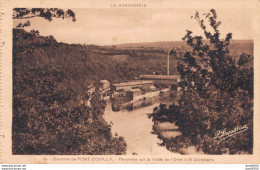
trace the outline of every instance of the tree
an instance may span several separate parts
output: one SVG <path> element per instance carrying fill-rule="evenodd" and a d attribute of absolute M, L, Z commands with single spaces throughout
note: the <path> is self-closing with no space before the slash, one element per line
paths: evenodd
<path fill-rule="evenodd" d="M 229 52 L 229 45 L 233 35 L 229 33 L 221 40 L 219 29 L 221 22 L 217 20 L 217 16 L 216 12 L 213 8 L 209 13 L 203 14 L 203 18 L 197 11 L 193 18 L 195 19 L 203 31 L 205 39 L 201 36 L 193 36 L 189 29 L 183 39 L 192 49 L 184 54 L 183 61 L 179 64 L 177 68 L 182 80 L 179 85 L 182 89 L 178 105 L 172 105 L 167 109 L 161 106 L 162 109 L 157 109 L 150 116 L 155 121 L 164 121 L 175 122 L 178 126 L 183 135 L 171 140 L 165 140 L 163 143 L 166 147 L 176 151 L 183 147 L 187 147 L 194 144 L 198 150 L 202 150 L 207 154 L 221 154 L 226 153 L 230 154 L 249 153 L 253 153 L 253 77 L 252 56 L 243 53 L 238 59 L 232 57 Z M 243 125 L 248 127 L 247 132 L 237 134 L 235 137 L 230 137 L 219 143 L 214 138 L 217 131 L 225 129 L 230 130 Z"/>
<path fill-rule="evenodd" d="M 64 9 L 52 8 L 14 8 L 13 10 L 13 14 L 12 18 L 15 19 L 28 19 L 38 17 L 40 17 L 46 20 L 51 21 L 54 19 L 52 18 L 63 18 L 61 19 L 68 18 L 72 18 L 73 23 L 74 22 L 76 21 L 75 14 L 72 10 L 68 9 L 67 11 L 62 10 Z M 22 28 L 28 26 L 30 26 L 30 22 L 29 20 L 24 23 L 24 24 L 20 23 L 15 27 L 17 28 Z"/>
<path fill-rule="evenodd" d="M 73 100 L 77 95 L 73 89 L 64 89 L 63 82 L 67 79 L 66 72 L 55 64 L 52 63 L 41 68 L 19 65 L 15 65 L 14 72 L 13 117 L 12 136 L 13 154 L 67 154 L 71 155 L 80 154 L 92 154 L 96 155 L 113 154 L 124 154 L 126 149 L 126 144 L 122 137 L 113 137 L 111 131 L 111 125 L 106 123 L 102 117 L 103 111 L 97 112 L 96 108 L 74 105 Z M 95 119 L 92 121 L 88 121 L 93 118 Z"/>
<path fill-rule="evenodd" d="M 72 10 L 68 9 L 67 11 L 62 10 L 64 9 L 52 8 L 14 8 L 13 10 L 13 14 L 12 18 L 15 19 L 28 19 L 36 17 L 40 17 L 45 19 L 49 21 L 52 21 L 54 17 L 57 18 L 63 18 L 61 19 L 68 18 L 72 18 L 73 23 L 74 22 L 76 21 L 75 14 Z"/>
<path fill-rule="evenodd" d="M 50 22 L 55 18 L 63 18 L 61 19 L 68 18 L 72 18 L 73 23 L 74 22 L 76 21 L 75 14 L 70 8 L 66 12 L 62 9 L 54 8 L 14 8 L 13 10 L 13 14 L 12 18 L 21 20 L 24 19 L 29 19 L 37 17 L 39 17 L 49 21 Z M 43 41 L 37 42 L 31 42 L 28 46 L 28 43 L 26 46 L 22 45 L 14 50 L 14 54 L 17 50 L 24 51 L 27 53 L 32 51 L 32 50 L 41 46 L 49 46 L 57 44 L 56 40 L 53 36 L 49 36 L 47 41 L 44 40 L 44 44 Z M 32 34 L 24 32 L 21 33 L 21 30 L 25 27 L 29 27 L 31 24 L 29 20 L 27 20 L 27 21 L 23 23 L 19 23 L 16 27 L 16 29 L 13 29 L 13 44 L 15 44 L 19 38 L 19 36 L 17 36 L 17 33 L 22 35 L 24 39 L 25 38 L 33 36 L 38 36 L 39 38 L 39 31 L 37 30 L 31 30 Z M 13 46 L 16 47 L 18 46 Z"/>
<path fill-rule="evenodd" d="M 60 59 L 60 56 L 56 50 L 57 47 L 64 48 L 64 44 L 57 42 L 53 36 L 40 36 L 39 31 L 35 30 L 28 32 L 22 29 L 25 25 L 30 26 L 29 21 L 24 24 L 20 24 L 18 29 L 13 29 L 13 113 L 12 136 L 12 154 L 68 154 L 73 155 L 92 154 L 96 155 L 113 154 L 125 154 L 126 148 L 126 144 L 122 137 L 113 137 L 111 130 L 111 125 L 106 122 L 102 117 L 105 107 L 105 102 L 100 99 L 100 94 L 94 93 L 93 102 L 101 102 L 95 103 L 95 107 L 88 107 L 83 105 L 79 105 L 77 100 L 78 92 L 71 86 L 68 87 L 66 83 L 74 81 L 71 75 L 63 65 L 59 64 L 52 59 L 56 57 Z M 50 21 L 55 17 L 57 18 L 72 17 L 75 22 L 75 15 L 72 10 L 65 11 L 58 9 L 49 9 L 45 8 L 37 9 L 30 9 L 20 8 L 14 10 L 13 19 L 27 19 L 35 17 L 41 17 Z M 78 67 L 81 62 L 78 58 L 73 66 Z M 50 57 L 51 51 L 55 51 L 57 56 Z M 71 45 L 66 44 L 65 47 L 71 47 Z M 79 51 L 76 47 L 72 49 Z M 71 71 L 75 74 L 75 70 Z"/>

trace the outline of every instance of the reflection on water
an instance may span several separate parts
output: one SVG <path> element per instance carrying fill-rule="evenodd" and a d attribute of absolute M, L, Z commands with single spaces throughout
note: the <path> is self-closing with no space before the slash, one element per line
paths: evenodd
<path fill-rule="evenodd" d="M 155 104 L 159 105 L 159 103 L 168 104 L 172 104 L 173 101 L 176 101 L 176 93 L 174 92 L 165 92 L 167 93 L 163 93 L 158 96 L 153 97 L 143 100 L 136 101 L 132 103 L 133 102 L 127 102 L 122 104 L 118 104 L 118 102 L 112 102 L 112 110 L 114 111 L 118 111 L 124 109 L 126 109 L 130 111 L 145 107 Z M 150 113 L 152 113 L 151 111 Z"/>
<path fill-rule="evenodd" d="M 117 133 L 120 136 L 124 137 L 127 144 L 127 154 L 150 155 L 157 155 L 161 154 L 165 155 L 169 154 L 173 155 L 178 153 L 173 153 L 169 151 L 164 147 L 157 144 L 163 142 L 159 139 L 158 139 L 156 134 L 151 134 L 152 130 L 153 124 L 152 120 L 148 118 L 147 114 L 152 113 L 154 107 L 159 105 L 161 101 L 168 102 L 173 101 L 169 95 L 168 98 L 155 98 L 151 101 L 147 100 L 149 104 L 143 106 L 139 103 L 135 103 L 135 104 L 131 111 L 124 109 L 119 110 L 121 111 L 115 112 L 113 111 L 111 105 L 112 105 L 110 101 L 108 101 L 106 110 L 103 117 L 108 123 L 112 121 L 113 122 L 112 131 L 113 134 Z"/>

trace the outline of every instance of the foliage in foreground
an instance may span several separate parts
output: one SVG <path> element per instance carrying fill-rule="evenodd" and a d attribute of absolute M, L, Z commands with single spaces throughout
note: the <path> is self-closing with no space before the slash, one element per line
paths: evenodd
<path fill-rule="evenodd" d="M 177 105 L 173 104 L 167 108 L 166 105 L 160 105 L 160 107 L 155 108 L 153 113 L 149 115 L 155 121 L 175 123 L 183 134 L 173 139 L 164 139 L 161 145 L 165 145 L 169 150 L 176 151 L 180 151 L 184 148 L 194 145 L 197 150 L 201 150 L 207 154 L 240 154 L 244 153 L 253 154 L 253 69 L 252 65 L 253 57 L 243 53 L 237 61 L 231 57 L 229 51 L 229 44 L 232 37 L 231 33 L 227 34 L 225 39 L 221 40 L 218 28 L 221 23 L 217 21 L 217 14 L 213 9 L 207 14 L 202 15 L 208 20 L 210 28 L 209 29 L 197 11 L 195 19 L 199 24 L 203 31 L 205 36 L 208 41 L 203 40 L 202 36 L 192 36 L 192 32 L 189 30 L 183 39 L 193 50 L 185 53 L 183 62 L 178 65 L 178 70 L 182 80 L 179 85 L 182 88 L 180 98 Z M 227 132 L 246 125 L 246 130 L 231 136 L 218 143 L 216 136 L 218 131 L 222 130 Z"/>
<path fill-rule="evenodd" d="M 125 154 L 126 148 L 126 144 L 122 137 L 113 137 L 111 131 L 111 125 L 107 124 L 102 117 L 105 109 L 105 103 L 100 99 L 100 95 L 97 90 L 92 100 L 92 106 L 78 105 L 78 93 L 72 88 L 68 88 L 64 83 L 69 81 L 68 73 L 64 69 L 53 62 L 43 65 L 31 65 L 26 62 L 28 55 L 24 55 L 26 51 L 31 53 L 40 48 L 53 47 L 54 49 L 57 44 L 56 40 L 50 37 L 35 38 L 37 32 L 28 33 L 21 30 L 21 35 L 17 37 L 17 29 L 14 33 L 13 74 L 13 121 L 12 132 L 13 154 L 87 154 L 92 155 L 111 154 Z M 31 44 L 20 44 L 28 42 L 23 38 L 25 37 L 32 40 Z"/>

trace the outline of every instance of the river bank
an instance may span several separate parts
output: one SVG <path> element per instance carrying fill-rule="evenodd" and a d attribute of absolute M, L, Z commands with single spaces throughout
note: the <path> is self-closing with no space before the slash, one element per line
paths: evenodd
<path fill-rule="evenodd" d="M 113 111 L 112 106 L 112 102 L 108 100 L 106 109 L 104 113 L 103 117 L 108 123 L 112 122 L 111 132 L 116 136 L 118 135 L 123 137 L 127 144 L 126 154 L 129 155 L 177 155 L 181 154 L 188 155 L 200 155 L 205 153 L 195 151 L 195 147 L 189 147 L 184 149 L 180 149 L 180 152 L 173 152 L 169 150 L 166 146 L 162 146 L 161 144 L 174 138 L 182 135 L 178 127 L 174 123 L 162 122 L 154 122 L 148 118 L 148 114 L 152 113 L 154 108 L 160 104 L 160 103 L 164 103 L 168 105 L 172 103 L 176 98 L 169 96 L 165 98 L 159 97 L 155 98 L 144 105 L 140 104 L 139 102 L 135 104 L 136 106 L 130 109 L 122 109 L 118 111 Z"/>
<path fill-rule="evenodd" d="M 149 106 L 130 111 L 126 110 L 121 110 L 117 112 L 112 111 L 111 103 L 109 100 L 107 103 L 107 107 L 103 116 L 108 123 L 111 122 L 113 123 L 111 129 L 112 133 L 123 137 L 127 144 L 127 148 L 126 155 L 136 155 L 134 154 L 142 155 L 166 155 L 170 154 L 173 155 L 179 153 L 173 153 L 168 150 L 164 147 L 157 145 L 163 141 L 157 138 L 157 135 L 151 133 L 152 131 L 153 124 L 152 120 L 148 118 L 147 114 L 151 113 L 154 107 L 158 105 L 157 103 Z"/>
<path fill-rule="evenodd" d="M 153 127 L 153 133 L 159 136 L 157 137 L 160 139 L 161 139 L 163 146 L 167 148 L 169 150 L 173 150 L 171 147 L 174 147 L 174 143 L 171 142 L 175 141 L 173 139 L 177 137 L 181 137 L 182 135 L 183 134 L 179 131 L 179 127 L 174 123 L 164 122 L 155 121 Z M 191 147 L 175 148 L 174 150 L 177 150 L 178 153 L 182 155 L 203 155 L 205 154 L 201 151 L 197 151 L 195 147 L 193 146 L 189 146 Z"/>

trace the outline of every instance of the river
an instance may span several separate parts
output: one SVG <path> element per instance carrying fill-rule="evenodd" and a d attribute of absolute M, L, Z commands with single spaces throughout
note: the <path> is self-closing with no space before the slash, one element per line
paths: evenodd
<path fill-rule="evenodd" d="M 139 107 L 130 111 L 125 109 L 116 112 L 112 110 L 111 101 L 107 101 L 107 106 L 105 112 L 103 116 L 108 123 L 113 122 L 112 129 L 111 129 L 113 134 L 117 133 L 118 135 L 123 137 L 127 144 L 127 152 L 126 154 L 130 155 L 134 154 L 143 155 L 169 155 L 167 154 L 175 155 L 179 153 L 173 153 L 168 150 L 164 146 L 160 146 L 157 144 L 163 142 L 159 139 L 158 139 L 156 134 L 152 134 L 153 123 L 151 119 L 146 115 L 153 112 L 153 108 L 159 105 L 161 101 L 156 100 L 158 101 L 152 104 L 153 105 Z"/>

